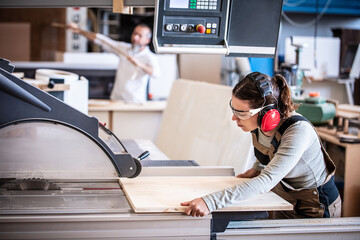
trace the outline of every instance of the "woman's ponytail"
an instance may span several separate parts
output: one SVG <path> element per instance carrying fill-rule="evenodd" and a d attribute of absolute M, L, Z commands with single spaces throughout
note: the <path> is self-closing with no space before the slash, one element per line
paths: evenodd
<path fill-rule="evenodd" d="M 278 74 L 274 76 L 272 80 L 278 88 L 279 92 L 278 98 L 277 101 L 278 109 L 282 118 L 286 118 L 290 116 L 292 111 L 296 110 L 296 107 L 292 100 L 291 93 L 291 91 L 284 77 Z"/>

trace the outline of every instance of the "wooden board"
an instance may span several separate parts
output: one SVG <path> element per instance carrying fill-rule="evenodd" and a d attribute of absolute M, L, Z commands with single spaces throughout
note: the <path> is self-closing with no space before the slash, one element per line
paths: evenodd
<path fill-rule="evenodd" d="M 138 177 L 133 179 L 125 178 L 120 178 L 120 183 L 135 213 L 174 212 L 184 212 L 186 207 L 180 205 L 180 203 L 191 200 L 230 187 L 234 186 L 242 182 L 248 180 L 232 177 L 180 177 Z M 278 196 L 275 193 L 269 192 L 260 195 L 251 199 L 245 200 L 236 205 L 221 209 L 220 211 L 265 211 L 288 210 L 292 210 L 293 206 L 289 203 Z"/>
<path fill-rule="evenodd" d="M 221 85 L 202 82 L 180 79 L 174 82 L 170 95 L 167 101 L 167 106 L 164 112 L 155 145 L 171 159 L 176 160 L 194 160 L 201 166 L 232 166 L 235 170 L 236 174 L 243 173 L 251 167 L 255 158 L 252 143 L 251 134 L 240 129 L 232 119 L 232 112 L 229 106 L 229 102 L 232 94 L 232 87 Z"/>

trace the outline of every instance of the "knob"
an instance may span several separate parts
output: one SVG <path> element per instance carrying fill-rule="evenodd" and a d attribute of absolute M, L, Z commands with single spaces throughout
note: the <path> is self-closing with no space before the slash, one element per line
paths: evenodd
<path fill-rule="evenodd" d="M 186 24 L 182 24 L 180 27 L 180 30 L 184 32 L 185 31 L 187 31 L 187 25 Z"/>
<path fill-rule="evenodd" d="M 202 24 L 198 24 L 196 27 L 196 31 L 198 31 L 200 33 L 205 33 L 205 28 Z"/>
<path fill-rule="evenodd" d="M 193 32 L 194 30 L 194 25 L 193 24 L 189 24 L 187 28 L 188 33 L 189 32 Z"/>
<path fill-rule="evenodd" d="M 167 31 L 172 31 L 173 25 L 171 24 L 167 24 L 166 23 L 165 28 Z"/>
<path fill-rule="evenodd" d="M 52 81 L 51 78 L 48 83 L 48 88 L 53 89 L 55 87 L 55 83 L 53 79 Z"/>
<path fill-rule="evenodd" d="M 179 31 L 180 29 L 180 25 L 178 24 L 174 24 L 173 27 L 173 31 Z"/>

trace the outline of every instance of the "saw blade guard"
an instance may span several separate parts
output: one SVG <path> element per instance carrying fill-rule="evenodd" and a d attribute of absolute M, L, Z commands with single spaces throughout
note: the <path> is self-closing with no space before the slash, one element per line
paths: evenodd
<path fill-rule="evenodd" d="M 100 124 L 97 119 L 82 113 L 49 94 L 27 83 L 8 72 L 9 62 L 0 58 L 0 178 L 10 178 L 81 179 L 109 179 L 121 177 L 135 177 L 141 172 L 141 165 L 130 155 L 117 137 L 109 130 Z"/>

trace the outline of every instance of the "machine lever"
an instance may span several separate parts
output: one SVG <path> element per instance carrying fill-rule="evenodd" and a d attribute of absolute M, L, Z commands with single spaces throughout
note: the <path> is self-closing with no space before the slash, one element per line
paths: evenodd
<path fill-rule="evenodd" d="M 138 156 L 137 160 L 141 161 L 142 160 L 150 155 L 149 151 L 146 151 L 144 152 Z"/>

